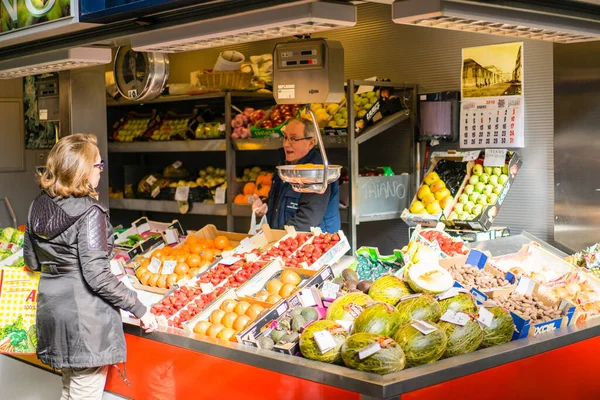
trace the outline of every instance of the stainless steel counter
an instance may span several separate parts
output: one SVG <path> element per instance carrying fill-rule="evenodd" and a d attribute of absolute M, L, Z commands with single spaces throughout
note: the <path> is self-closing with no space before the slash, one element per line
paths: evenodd
<path fill-rule="evenodd" d="M 125 324 L 125 333 L 226 359 L 340 388 L 361 394 L 363 400 L 399 398 L 402 394 L 430 386 L 555 349 L 600 335 L 600 319 L 595 319 L 575 326 L 565 327 L 559 330 L 541 335 L 535 338 L 526 338 L 499 346 L 478 351 L 465 355 L 439 361 L 433 364 L 408 369 L 383 376 L 352 370 L 346 367 L 326 364 L 301 358 L 235 344 L 225 347 L 212 342 L 195 340 L 193 334 L 186 335 L 174 330 L 154 333 L 149 335 L 144 333 L 139 327 Z"/>

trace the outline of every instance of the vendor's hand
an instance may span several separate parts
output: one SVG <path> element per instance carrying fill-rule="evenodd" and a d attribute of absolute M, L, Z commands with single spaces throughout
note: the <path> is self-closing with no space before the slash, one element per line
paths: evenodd
<path fill-rule="evenodd" d="M 252 209 L 254 213 L 255 212 L 258 217 L 261 217 L 265 215 L 268 211 L 268 206 L 261 201 L 260 198 L 257 198 L 252 205 Z"/>
<path fill-rule="evenodd" d="M 155 331 L 158 327 L 158 323 L 155 316 L 149 311 L 148 310 L 140 320 L 140 324 L 143 329 L 145 329 L 146 333 L 151 333 Z"/>

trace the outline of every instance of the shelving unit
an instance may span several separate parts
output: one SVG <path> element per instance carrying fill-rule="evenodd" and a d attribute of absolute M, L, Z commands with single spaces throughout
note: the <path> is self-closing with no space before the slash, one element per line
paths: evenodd
<path fill-rule="evenodd" d="M 200 95 L 184 96 L 162 96 L 144 104 L 155 104 L 192 101 L 197 102 L 211 102 L 224 107 L 225 131 L 225 139 L 156 142 L 109 143 L 109 153 L 140 153 L 215 152 L 224 152 L 227 175 L 227 204 L 192 203 L 188 215 L 211 215 L 227 218 L 227 230 L 233 230 L 235 217 L 251 217 L 251 205 L 232 204 L 236 193 L 236 152 L 261 151 L 274 151 L 282 146 L 280 138 L 254 139 L 231 139 L 232 126 L 228 123 L 232 118 L 231 105 L 237 102 L 265 102 L 273 99 L 271 94 L 244 92 L 214 92 Z M 410 99 L 410 104 L 405 103 L 408 108 L 387 116 L 374 125 L 367 127 L 357 136 L 353 134 L 335 136 L 327 135 L 322 138 L 327 149 L 346 149 L 350 177 L 349 194 L 349 203 L 346 208 L 340 208 L 341 221 L 349 223 L 349 227 L 346 231 L 353 251 L 357 249 L 357 226 L 361 223 L 394 219 L 399 219 L 403 208 L 395 209 L 361 207 L 361 201 L 366 202 L 370 200 L 367 191 L 377 190 L 368 185 L 402 185 L 403 198 L 410 199 L 415 190 L 414 180 L 414 134 L 410 139 L 411 148 L 402 154 L 410 158 L 411 170 L 408 175 L 369 178 L 359 177 L 359 145 L 402 123 L 410 122 L 410 132 L 414 132 L 416 112 L 417 85 L 377 82 L 377 86 L 403 90 Z M 110 207 L 114 209 L 171 213 L 180 213 L 176 201 L 128 199 L 110 199 Z M 356 118 L 354 107 L 354 88 L 361 85 L 372 86 L 374 82 L 370 81 L 347 80 L 348 118 L 349 127 L 354 127 Z M 131 106 L 139 103 L 121 100 L 107 102 L 107 107 Z"/>

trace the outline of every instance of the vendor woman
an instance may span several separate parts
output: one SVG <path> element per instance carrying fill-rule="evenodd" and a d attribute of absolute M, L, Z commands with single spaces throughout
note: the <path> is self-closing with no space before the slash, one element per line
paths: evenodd
<path fill-rule="evenodd" d="M 266 205 L 260 199 L 256 200 L 252 207 L 256 214 L 260 217 L 266 214 L 268 224 L 275 229 L 281 229 L 285 226 L 294 226 L 297 231 L 310 231 L 310 227 L 318 227 L 325 232 L 337 232 L 340 228 L 339 199 L 339 185 L 337 181 L 328 185 L 327 189 L 323 194 L 295 192 L 289 183 L 282 181 L 278 174 L 275 174 Z M 292 164 L 324 164 L 318 148 L 315 148 L 317 132 L 311 122 L 301 119 L 292 119 L 282 130 L 283 147 L 281 151 L 281 163 Z"/>

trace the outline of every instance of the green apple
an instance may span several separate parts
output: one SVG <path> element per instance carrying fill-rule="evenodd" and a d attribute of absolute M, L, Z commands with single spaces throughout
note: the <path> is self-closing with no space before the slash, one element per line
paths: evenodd
<path fill-rule="evenodd" d="M 479 216 L 483 210 L 484 205 L 478 204 L 476 205 L 475 205 L 472 211 L 472 214 L 475 216 Z"/>
<path fill-rule="evenodd" d="M 455 211 L 451 212 L 448 218 L 448 220 L 451 220 L 458 219 L 458 215 Z"/>
<path fill-rule="evenodd" d="M 483 191 L 483 195 L 484 194 L 488 196 L 493 193 L 494 186 L 490 184 L 489 184 L 487 185 L 486 185 Z"/>
<path fill-rule="evenodd" d="M 499 182 L 501 185 L 505 185 L 506 183 L 509 179 L 507 175 L 505 174 L 501 174 L 499 178 Z"/>
<path fill-rule="evenodd" d="M 494 185 L 494 186 L 498 184 L 498 182 L 499 176 L 498 176 L 494 174 L 489 177 L 489 179 L 488 183 Z"/>
<path fill-rule="evenodd" d="M 454 208 L 454 211 L 459 214 L 463 212 L 464 210 L 464 204 L 462 203 L 457 203 Z"/>
<path fill-rule="evenodd" d="M 479 177 L 479 181 L 485 184 L 487 184 L 489 180 L 489 176 L 486 172 Z"/>
<path fill-rule="evenodd" d="M 501 194 L 504 186 L 499 184 L 494 187 L 493 192 L 494 194 L 499 195 Z"/>
<path fill-rule="evenodd" d="M 502 173 L 502 168 L 498 167 L 494 167 L 493 170 L 493 175 L 498 176 L 500 176 Z"/>
<path fill-rule="evenodd" d="M 469 195 L 463 193 L 459 198 L 459 202 L 463 204 L 466 204 L 469 200 Z"/>
<path fill-rule="evenodd" d="M 486 185 L 484 183 L 480 182 L 475 185 L 475 192 L 482 193 L 485 188 Z"/>
<path fill-rule="evenodd" d="M 477 192 L 473 192 L 469 197 L 469 200 L 474 203 L 476 203 L 478 198 L 481 196 L 481 193 Z"/>
<path fill-rule="evenodd" d="M 487 205 L 488 198 L 487 195 L 483 194 L 481 194 L 477 199 L 477 204 L 483 206 Z"/>
<path fill-rule="evenodd" d="M 468 194 L 469 195 L 473 193 L 474 191 L 474 186 L 470 184 L 465 186 L 464 193 Z"/>
<path fill-rule="evenodd" d="M 491 204 L 495 204 L 497 202 L 498 196 L 497 194 L 493 193 L 489 195 L 488 199 L 488 203 Z"/>
<path fill-rule="evenodd" d="M 465 221 L 471 220 L 472 219 L 470 214 L 467 212 L 463 212 L 459 214 L 459 219 Z"/>
<path fill-rule="evenodd" d="M 476 164 L 473 168 L 472 173 L 477 176 L 481 176 L 483 173 L 483 166 L 479 164 Z"/>
<path fill-rule="evenodd" d="M 484 167 L 484 173 L 488 175 L 491 175 L 493 170 L 493 168 L 491 167 Z"/>
<path fill-rule="evenodd" d="M 509 170 L 508 165 L 509 164 L 505 164 L 502 168 L 502 174 L 508 175 Z"/>
<path fill-rule="evenodd" d="M 471 201 L 468 201 L 464 206 L 464 211 L 468 213 L 471 213 L 472 209 L 475 207 L 475 203 Z"/>
<path fill-rule="evenodd" d="M 469 184 L 473 185 L 477 185 L 475 184 L 479 183 L 479 177 L 476 175 L 472 175 L 469 180 Z"/>

